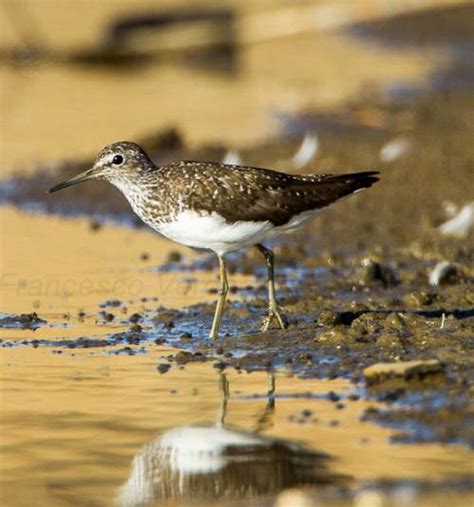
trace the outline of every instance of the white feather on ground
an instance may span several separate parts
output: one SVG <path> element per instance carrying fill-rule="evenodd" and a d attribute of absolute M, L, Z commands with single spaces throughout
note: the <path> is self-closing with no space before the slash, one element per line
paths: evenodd
<path fill-rule="evenodd" d="M 474 227 L 474 201 L 462 207 L 460 211 L 452 218 L 443 224 L 438 227 L 439 232 L 445 235 L 450 235 L 460 237 L 466 237 L 471 229 Z"/>
<path fill-rule="evenodd" d="M 451 276 L 456 274 L 458 270 L 455 264 L 447 261 L 439 261 L 435 266 L 429 275 L 429 281 L 430 285 L 435 286 L 439 286 L 444 282 Z"/>
<path fill-rule="evenodd" d="M 379 158 L 381 162 L 388 163 L 396 160 L 404 156 L 411 150 L 412 146 L 412 142 L 408 138 L 404 137 L 396 137 L 385 144 L 380 150 L 379 154 Z"/>

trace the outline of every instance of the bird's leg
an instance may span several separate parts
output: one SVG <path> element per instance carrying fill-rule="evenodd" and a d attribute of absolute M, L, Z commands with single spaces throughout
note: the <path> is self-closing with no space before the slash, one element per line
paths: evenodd
<path fill-rule="evenodd" d="M 272 251 L 261 244 L 257 244 L 256 247 L 262 254 L 265 258 L 268 276 L 268 315 L 263 322 L 261 330 L 267 331 L 273 319 L 276 318 L 281 329 L 286 329 L 287 323 L 276 301 L 274 279 L 274 255 Z"/>
<path fill-rule="evenodd" d="M 229 287 L 228 285 L 227 276 L 224 258 L 220 255 L 218 255 L 219 264 L 220 278 L 219 296 L 216 307 L 213 321 L 210 333 L 210 339 L 216 339 L 217 337 L 221 319 L 225 303 Z"/>

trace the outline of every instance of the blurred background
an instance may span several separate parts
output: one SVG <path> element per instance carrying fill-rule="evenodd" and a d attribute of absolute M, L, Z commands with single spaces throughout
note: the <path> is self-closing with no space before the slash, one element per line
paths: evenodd
<path fill-rule="evenodd" d="M 1 0 L 2 121 L 3 165 L 9 166 L 54 159 L 69 158 L 96 151 L 99 146 L 121 138 L 139 138 L 164 127 L 176 127 L 190 146 L 218 142 L 239 146 L 256 143 L 281 134 L 285 117 L 316 108 L 321 111 L 332 111 L 353 99 L 407 97 L 432 87 L 433 73 L 451 63 L 451 42 L 463 43 L 471 12 L 469 6 L 455 0 L 348 1 L 340 0 L 292 1 L 169 1 L 117 0 L 68 2 L 57 0 Z"/>

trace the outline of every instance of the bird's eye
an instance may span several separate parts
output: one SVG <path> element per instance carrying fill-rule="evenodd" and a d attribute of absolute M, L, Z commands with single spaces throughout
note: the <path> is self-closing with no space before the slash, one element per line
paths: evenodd
<path fill-rule="evenodd" d="M 122 155 L 115 155 L 113 158 L 112 163 L 115 165 L 121 165 L 123 163 L 124 159 Z"/>

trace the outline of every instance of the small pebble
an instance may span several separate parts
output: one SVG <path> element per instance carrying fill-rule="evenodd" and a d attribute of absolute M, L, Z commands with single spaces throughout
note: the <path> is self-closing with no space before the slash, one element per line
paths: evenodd
<path fill-rule="evenodd" d="M 171 367 L 171 365 L 167 363 L 161 363 L 156 367 L 157 371 L 161 374 L 164 374 L 168 372 Z"/>
<path fill-rule="evenodd" d="M 168 253 L 167 262 L 170 263 L 177 263 L 181 261 L 182 259 L 182 254 L 178 251 L 172 251 Z"/>
<path fill-rule="evenodd" d="M 338 402 L 340 400 L 340 396 L 335 393 L 336 392 L 330 391 L 327 395 L 328 400 L 329 400 L 333 402 Z"/>
<path fill-rule="evenodd" d="M 102 224 L 99 222 L 95 220 L 91 220 L 89 224 L 89 229 L 94 232 L 99 230 L 102 228 Z"/>
<path fill-rule="evenodd" d="M 133 323 L 136 323 L 144 317 L 138 313 L 134 313 L 129 317 L 129 321 Z"/>

